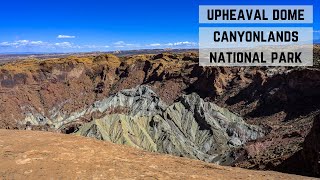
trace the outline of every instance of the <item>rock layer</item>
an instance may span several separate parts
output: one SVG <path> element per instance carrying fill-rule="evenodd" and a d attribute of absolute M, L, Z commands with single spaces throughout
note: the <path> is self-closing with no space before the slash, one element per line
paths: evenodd
<path fill-rule="evenodd" d="M 184 95 L 176 102 L 171 105 L 166 107 L 159 97 L 147 86 L 140 86 L 136 88 L 121 91 L 114 96 L 101 101 L 94 106 L 105 107 L 99 109 L 100 113 L 105 114 L 104 110 L 112 108 L 121 109 L 126 109 L 126 112 L 121 112 L 108 114 L 83 125 L 76 134 L 109 141 L 121 144 L 125 144 L 151 151 L 165 153 L 222 164 L 230 164 L 237 158 L 232 155 L 232 150 L 243 145 L 248 141 L 263 137 L 264 133 L 260 128 L 246 124 L 242 118 L 232 113 L 226 109 L 220 107 L 213 103 L 206 102 L 196 94 Z"/>

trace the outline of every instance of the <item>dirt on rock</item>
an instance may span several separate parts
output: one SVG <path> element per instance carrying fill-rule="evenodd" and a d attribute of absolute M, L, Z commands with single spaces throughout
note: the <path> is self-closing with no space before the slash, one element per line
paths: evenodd
<path fill-rule="evenodd" d="M 107 142 L 71 135 L 66 135 L 54 133 L 30 131 L 0 130 L 0 178 L 3 179 L 104 179 L 229 179 L 300 179 L 309 179 L 306 177 L 299 176 L 267 171 L 257 171 L 228 167 L 224 167 L 199 161 L 148 152 L 122 145 L 118 145 Z"/>

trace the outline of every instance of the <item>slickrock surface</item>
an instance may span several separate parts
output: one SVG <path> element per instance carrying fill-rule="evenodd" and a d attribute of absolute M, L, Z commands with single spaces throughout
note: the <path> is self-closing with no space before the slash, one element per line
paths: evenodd
<path fill-rule="evenodd" d="M 57 179 L 229 179 L 300 179 L 309 179 L 305 177 L 268 171 L 255 171 L 229 167 L 225 167 L 193 160 L 143 151 L 123 145 L 119 145 L 78 136 L 44 132 L 30 131 L 0 130 L 0 179 L 46 179 L 50 178 Z"/>

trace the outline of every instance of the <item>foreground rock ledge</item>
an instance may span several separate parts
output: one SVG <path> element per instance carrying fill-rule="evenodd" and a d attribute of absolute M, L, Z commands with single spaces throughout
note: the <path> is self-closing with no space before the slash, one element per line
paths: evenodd
<path fill-rule="evenodd" d="M 92 178 L 103 179 L 135 178 L 142 179 L 258 179 L 301 179 L 306 177 L 267 171 L 255 171 L 229 167 L 225 167 L 193 160 L 143 151 L 129 147 L 77 136 L 44 132 L 26 131 L 0 130 L 0 179 L 42 179 L 50 177 L 56 179 L 94 179 Z"/>

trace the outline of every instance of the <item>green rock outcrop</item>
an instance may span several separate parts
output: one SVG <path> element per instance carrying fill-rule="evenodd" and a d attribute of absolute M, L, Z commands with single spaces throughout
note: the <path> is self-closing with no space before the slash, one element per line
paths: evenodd
<path fill-rule="evenodd" d="M 75 134 L 109 141 L 120 144 L 125 144 L 150 151 L 164 153 L 196 159 L 221 164 L 231 164 L 235 159 L 232 150 L 242 146 L 245 142 L 264 136 L 263 130 L 258 127 L 246 124 L 242 118 L 225 109 L 220 107 L 213 103 L 206 102 L 194 93 L 187 95 L 183 95 L 179 100 L 168 106 L 147 86 L 138 86 L 137 88 L 121 91 L 115 95 L 96 103 L 90 111 L 98 111 L 102 113 L 109 109 L 127 109 L 124 111 L 110 111 L 88 123 L 84 124 Z"/>

